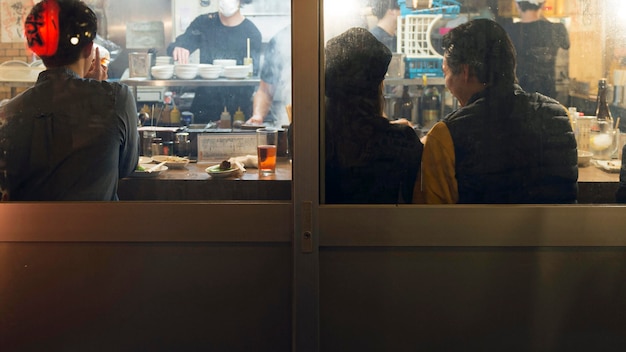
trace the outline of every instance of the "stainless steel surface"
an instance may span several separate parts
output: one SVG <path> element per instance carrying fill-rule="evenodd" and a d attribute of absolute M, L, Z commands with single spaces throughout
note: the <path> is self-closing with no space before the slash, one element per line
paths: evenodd
<path fill-rule="evenodd" d="M 131 1 L 109 1 L 104 12 L 106 18 L 107 28 L 98 31 L 101 35 L 123 48 L 118 58 L 112 62 L 109 68 L 109 77 L 114 78 L 119 78 L 128 66 L 128 53 L 137 50 L 131 49 L 127 49 L 126 41 L 127 23 L 159 21 L 163 22 L 164 34 L 163 43 L 155 47 L 158 55 L 164 55 L 166 46 L 172 41 L 172 4 L 170 0 L 133 0 Z"/>
<path fill-rule="evenodd" d="M 139 86 L 144 87 L 178 87 L 182 86 L 189 87 L 212 86 L 236 87 L 237 86 L 250 86 L 259 85 L 260 79 L 258 78 L 251 78 L 247 79 L 223 79 L 207 80 L 203 79 L 183 80 L 179 80 L 175 79 L 171 80 L 160 80 L 138 79 L 128 79 L 122 80 L 119 82 L 135 87 Z"/>

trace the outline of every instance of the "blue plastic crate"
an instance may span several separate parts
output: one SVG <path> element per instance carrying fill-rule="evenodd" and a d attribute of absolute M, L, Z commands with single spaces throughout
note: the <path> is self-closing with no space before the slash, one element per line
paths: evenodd
<path fill-rule="evenodd" d="M 443 58 L 433 57 L 435 58 L 405 58 L 406 76 L 409 78 L 419 78 L 425 75 L 428 77 L 443 77 L 443 73 L 442 68 Z"/>

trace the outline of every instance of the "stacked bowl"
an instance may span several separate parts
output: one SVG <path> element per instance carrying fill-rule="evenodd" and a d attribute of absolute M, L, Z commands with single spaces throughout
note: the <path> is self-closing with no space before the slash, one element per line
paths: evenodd
<path fill-rule="evenodd" d="M 159 65 L 151 67 L 151 71 L 152 77 L 156 79 L 160 79 L 164 80 L 171 79 L 174 73 L 174 65 Z"/>
<path fill-rule="evenodd" d="M 209 64 L 200 64 L 198 68 L 198 73 L 202 78 L 207 79 L 217 79 L 221 74 L 223 69 L 221 66 L 217 66 Z"/>
<path fill-rule="evenodd" d="M 250 71 L 248 66 L 240 65 L 237 65 L 233 66 L 226 66 L 224 67 L 223 76 L 230 79 L 243 79 L 247 77 Z"/>
<path fill-rule="evenodd" d="M 237 61 L 234 59 L 216 59 L 214 60 L 213 61 L 213 65 L 216 66 L 220 66 L 223 68 L 227 66 L 233 66 L 237 65 Z M 224 76 L 224 72 L 223 69 L 220 75 L 223 76 Z"/>
<path fill-rule="evenodd" d="M 169 65 L 172 64 L 172 57 L 170 56 L 157 56 L 155 60 L 155 66 L 165 65 Z"/>
<path fill-rule="evenodd" d="M 174 72 L 177 78 L 179 79 L 190 80 L 195 78 L 198 74 L 198 65 L 196 64 L 178 64 L 174 66 Z"/>

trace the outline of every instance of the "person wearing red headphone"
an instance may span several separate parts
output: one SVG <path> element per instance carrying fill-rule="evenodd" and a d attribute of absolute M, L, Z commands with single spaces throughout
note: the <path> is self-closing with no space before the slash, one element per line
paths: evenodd
<path fill-rule="evenodd" d="M 43 0 L 33 7 L 24 24 L 28 48 L 41 58 L 46 67 L 33 86 L 0 107 L 0 195 L 2 200 L 19 201 L 53 201 L 57 200 L 90 201 L 97 200 L 108 201 L 117 200 L 118 180 L 131 174 L 138 163 L 138 151 L 137 112 L 134 97 L 128 86 L 106 80 L 106 67 L 100 63 L 100 51 L 94 48 L 97 26 L 96 14 L 83 2 L 76 0 Z"/>

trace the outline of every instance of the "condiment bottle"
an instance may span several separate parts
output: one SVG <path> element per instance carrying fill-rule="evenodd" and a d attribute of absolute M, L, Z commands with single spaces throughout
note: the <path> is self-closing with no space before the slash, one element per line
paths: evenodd
<path fill-rule="evenodd" d="M 224 108 L 224 110 L 221 114 L 220 119 L 220 128 L 225 129 L 230 129 L 231 127 L 231 116 L 227 109 L 226 105 Z"/>
<path fill-rule="evenodd" d="M 151 149 L 152 153 L 152 156 L 159 155 L 163 155 L 163 143 L 162 138 L 158 137 L 152 139 Z"/>
<path fill-rule="evenodd" d="M 190 147 L 189 132 L 180 132 L 176 134 L 176 138 L 174 142 L 174 152 L 176 156 L 183 157 L 190 157 Z"/>
<path fill-rule="evenodd" d="M 170 123 L 173 125 L 180 125 L 181 121 L 181 114 L 179 109 L 178 109 L 176 105 L 174 105 L 172 110 L 170 112 Z"/>
<path fill-rule="evenodd" d="M 430 129 L 439 119 L 441 107 L 440 95 L 437 87 L 427 87 L 427 76 L 423 76 L 423 94 L 421 98 L 420 105 L 420 119 L 419 123 L 422 127 L 426 129 Z"/>
<path fill-rule="evenodd" d="M 596 107 L 596 118 L 598 122 L 598 127 L 600 132 L 605 132 L 613 128 L 613 121 L 612 117 L 607 100 L 607 82 L 605 78 L 599 79 L 598 87 L 598 91 Z"/>
<path fill-rule="evenodd" d="M 233 125 L 235 128 L 239 128 L 244 124 L 245 120 L 245 116 L 243 112 L 244 111 L 241 111 L 240 107 L 237 108 L 239 109 L 235 112 L 233 121 Z"/>

